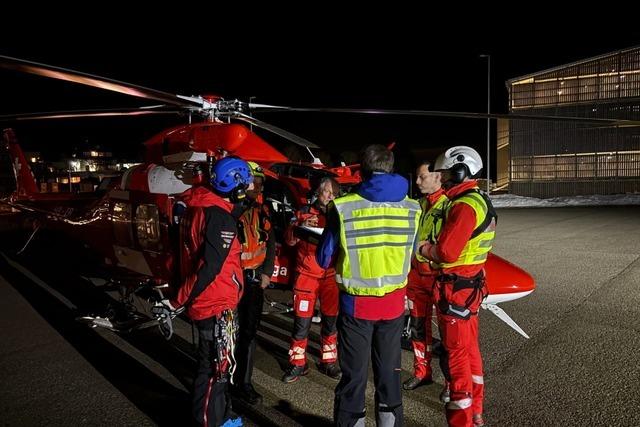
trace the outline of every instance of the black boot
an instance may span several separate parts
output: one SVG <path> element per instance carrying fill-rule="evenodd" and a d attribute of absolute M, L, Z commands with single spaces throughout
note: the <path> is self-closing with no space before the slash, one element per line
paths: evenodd
<path fill-rule="evenodd" d="M 406 390 L 413 390 L 423 385 L 427 385 L 433 383 L 432 377 L 428 376 L 424 378 L 420 378 L 413 376 L 407 380 L 403 383 L 403 389 Z"/>
<path fill-rule="evenodd" d="M 337 363 L 318 363 L 318 370 L 322 373 L 328 376 L 333 379 L 338 380 L 341 378 L 341 371 Z"/>
<path fill-rule="evenodd" d="M 309 370 L 308 365 L 306 364 L 303 366 L 290 365 L 283 376 L 282 381 L 286 383 L 290 383 L 294 382 L 298 380 L 300 376 L 304 376 L 308 374 Z"/>

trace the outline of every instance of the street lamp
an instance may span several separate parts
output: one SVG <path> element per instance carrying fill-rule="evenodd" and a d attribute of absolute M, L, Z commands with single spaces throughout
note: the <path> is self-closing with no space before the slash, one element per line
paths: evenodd
<path fill-rule="evenodd" d="M 490 128 L 490 119 L 491 118 L 487 117 L 487 157 L 486 164 L 487 182 L 487 186 L 486 191 L 488 195 L 490 191 Z M 491 56 L 487 54 L 483 54 L 479 56 L 482 58 L 487 58 L 487 114 L 490 114 L 490 110 L 491 82 L 490 78 L 491 74 Z"/>

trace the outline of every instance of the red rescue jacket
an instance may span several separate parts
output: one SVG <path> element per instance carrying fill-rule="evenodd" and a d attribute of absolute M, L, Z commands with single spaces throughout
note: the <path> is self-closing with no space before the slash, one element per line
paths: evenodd
<path fill-rule="evenodd" d="M 235 309 L 243 292 L 243 277 L 240 260 L 241 248 L 237 233 L 237 218 L 232 215 L 235 206 L 215 194 L 209 188 L 200 186 L 188 190 L 181 196 L 188 207 L 181 221 L 181 267 L 183 282 L 173 303 L 176 308 L 186 304 L 189 316 L 194 320 L 201 320 L 216 316 L 226 309 Z"/>
<path fill-rule="evenodd" d="M 320 235 L 317 235 L 310 231 L 302 229 L 299 227 L 306 219 L 315 215 L 318 217 L 318 228 L 324 228 L 326 225 L 326 214 L 314 205 L 304 205 L 297 213 L 293 221 L 288 227 L 285 232 L 285 242 L 290 246 L 296 246 L 297 251 L 296 262 L 296 272 L 313 277 L 320 278 L 336 274 L 334 268 L 324 269 L 319 266 L 316 257 L 316 249 L 320 239 Z"/>

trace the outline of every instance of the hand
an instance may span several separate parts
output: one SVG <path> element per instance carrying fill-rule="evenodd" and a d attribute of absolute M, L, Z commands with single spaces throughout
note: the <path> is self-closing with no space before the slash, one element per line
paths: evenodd
<path fill-rule="evenodd" d="M 155 303 L 151 309 L 152 314 L 159 319 L 171 318 L 172 319 L 174 318 L 184 310 L 184 306 L 177 309 L 173 307 L 173 306 L 167 298 L 162 300 Z"/>
<path fill-rule="evenodd" d="M 269 286 L 270 282 L 270 276 L 269 276 L 266 274 L 261 274 L 261 276 L 260 285 L 262 289 L 266 289 Z"/>
<path fill-rule="evenodd" d="M 318 225 L 318 216 L 316 215 L 314 215 L 308 218 L 303 221 L 302 225 L 310 227 L 317 227 Z"/>
<path fill-rule="evenodd" d="M 430 248 L 432 245 L 429 241 L 425 240 L 418 242 L 418 246 L 417 251 L 422 257 L 428 258 L 428 255 Z"/>

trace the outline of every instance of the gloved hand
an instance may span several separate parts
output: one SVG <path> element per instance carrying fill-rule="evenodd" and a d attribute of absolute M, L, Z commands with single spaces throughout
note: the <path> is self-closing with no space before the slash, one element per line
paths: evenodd
<path fill-rule="evenodd" d="M 173 319 L 184 310 L 184 306 L 177 309 L 173 307 L 169 300 L 166 298 L 162 300 L 155 303 L 151 309 L 152 314 L 157 318 L 162 319 L 168 318 Z"/>

